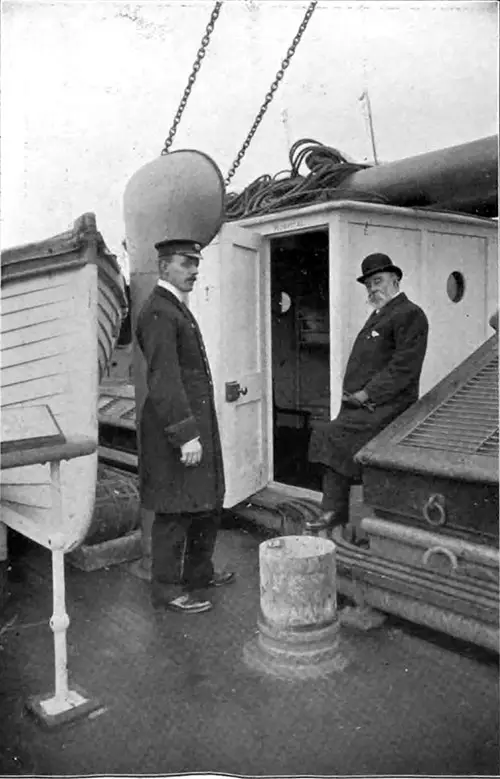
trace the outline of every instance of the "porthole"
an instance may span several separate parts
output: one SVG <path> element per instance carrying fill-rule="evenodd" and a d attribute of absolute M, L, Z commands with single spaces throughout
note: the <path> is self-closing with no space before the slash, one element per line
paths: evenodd
<path fill-rule="evenodd" d="M 458 303 L 463 299 L 465 291 L 465 279 L 462 273 L 458 271 L 453 271 L 448 277 L 446 287 L 449 299 L 454 303 Z"/>
<path fill-rule="evenodd" d="M 280 309 L 282 314 L 286 313 L 290 310 L 292 303 L 291 297 L 285 292 L 281 292 L 280 301 Z"/>

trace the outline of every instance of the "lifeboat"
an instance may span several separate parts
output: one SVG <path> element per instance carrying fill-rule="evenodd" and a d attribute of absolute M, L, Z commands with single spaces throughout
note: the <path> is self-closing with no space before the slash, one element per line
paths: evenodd
<path fill-rule="evenodd" d="M 2 417 L 7 421 L 15 410 L 26 409 L 26 413 L 16 416 L 26 421 L 37 418 L 31 407 L 47 407 L 64 439 L 84 436 L 97 442 L 97 417 L 99 382 L 104 375 L 118 336 L 127 305 L 124 279 L 115 256 L 107 248 L 97 228 L 94 214 L 88 212 L 76 220 L 72 229 L 45 240 L 8 249 L 1 254 L 2 315 L 1 320 L 2 339 L 1 354 Z M 49 470 L 41 464 L 3 469 L 1 491 L 2 519 L 5 524 L 45 546 L 51 547 L 50 539 L 55 530 L 51 516 L 51 483 Z M 63 528 L 57 527 L 59 544 L 63 535 L 62 549 L 66 553 L 82 542 L 92 519 L 97 481 L 97 453 L 92 453 L 61 463 L 61 493 Z M 39 431 L 23 429 L 22 436 L 26 441 L 36 441 Z M 10 445 L 2 429 L 2 452 Z"/>

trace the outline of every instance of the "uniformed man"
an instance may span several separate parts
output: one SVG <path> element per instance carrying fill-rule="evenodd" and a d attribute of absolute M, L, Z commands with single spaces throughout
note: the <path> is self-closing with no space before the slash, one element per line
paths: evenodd
<path fill-rule="evenodd" d="M 136 331 L 138 342 L 147 364 L 147 394 L 140 418 L 139 474 L 142 507 L 156 512 L 152 532 L 152 597 L 154 605 L 185 613 L 197 613 L 209 611 L 213 605 L 200 590 L 229 583 L 234 580 L 234 572 L 215 573 L 212 561 L 225 490 L 223 465 L 211 374 L 202 337 L 196 321 L 186 304 L 186 299 L 196 280 L 201 257 L 199 244 L 189 241 L 164 240 L 154 245 L 158 252 L 159 281 L 139 314 Z"/>
<path fill-rule="evenodd" d="M 403 273 L 385 253 L 375 253 L 363 258 L 360 277 L 356 280 L 365 286 L 373 311 L 355 340 L 345 371 L 341 408 L 338 416 L 323 429 L 312 434 L 308 459 L 324 464 L 321 525 L 331 528 L 348 524 L 350 486 L 361 481 L 361 469 L 354 459 L 355 453 L 400 414 L 418 399 L 420 374 L 427 347 L 428 320 L 421 308 L 409 300 L 399 287 Z"/>

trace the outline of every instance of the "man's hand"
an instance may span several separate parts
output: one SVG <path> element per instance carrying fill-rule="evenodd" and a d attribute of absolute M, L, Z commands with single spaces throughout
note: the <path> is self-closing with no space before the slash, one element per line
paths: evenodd
<path fill-rule="evenodd" d="M 348 406 L 352 408 L 362 408 L 366 409 L 371 412 L 375 411 L 375 407 L 373 403 L 369 402 L 368 395 L 365 390 L 361 390 L 353 394 L 344 392 L 342 396 L 342 401 Z"/>
<path fill-rule="evenodd" d="M 185 443 L 181 448 L 181 462 L 187 467 L 196 466 L 200 463 L 202 456 L 202 446 L 198 438 Z"/>
<path fill-rule="evenodd" d="M 365 390 L 361 390 L 352 394 L 352 397 L 358 401 L 361 405 L 365 404 L 368 400 L 368 395 Z"/>

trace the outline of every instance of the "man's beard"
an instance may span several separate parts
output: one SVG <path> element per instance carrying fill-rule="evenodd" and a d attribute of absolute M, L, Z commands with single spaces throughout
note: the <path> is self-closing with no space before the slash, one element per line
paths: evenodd
<path fill-rule="evenodd" d="M 368 301 L 369 305 L 375 310 L 382 308 L 391 298 L 390 294 L 384 294 L 378 293 L 374 296 L 369 296 Z"/>
<path fill-rule="evenodd" d="M 375 310 L 379 308 L 383 305 L 383 302 L 377 302 L 378 295 L 377 297 L 372 296 L 368 296 L 368 303 L 371 308 Z"/>

